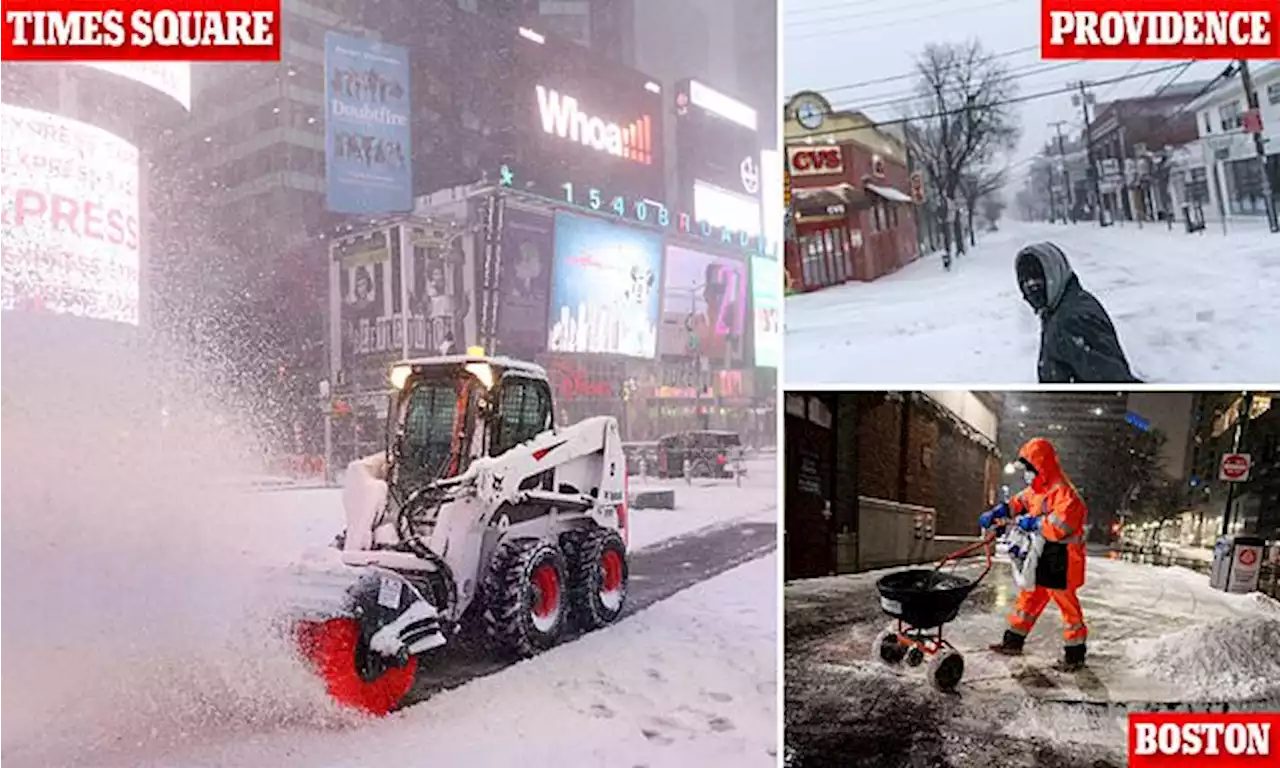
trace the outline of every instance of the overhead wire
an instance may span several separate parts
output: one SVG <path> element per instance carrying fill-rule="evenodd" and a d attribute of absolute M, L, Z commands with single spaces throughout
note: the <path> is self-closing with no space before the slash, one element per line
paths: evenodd
<path fill-rule="evenodd" d="M 795 35 L 784 33 L 784 40 L 800 40 L 828 36 L 834 34 L 848 34 L 871 30 L 882 29 L 963 13 L 987 9 L 1021 2 L 1021 0 L 994 0 L 996 1 L 974 6 L 952 7 L 948 5 L 945 11 L 940 10 L 930 14 L 903 18 L 875 24 L 819 30 Z"/>
<path fill-rule="evenodd" d="M 1067 86 L 997 101 L 986 105 L 982 108 L 992 108 L 1023 103 L 1053 96 L 1076 92 L 1076 86 Z M 961 114 L 970 111 L 969 107 L 959 108 L 888 120 L 874 121 L 870 123 L 870 127 L 879 127 L 904 124 L 911 122 Z M 1131 74 L 1094 81 L 1092 84 L 1096 86 L 1106 85 L 1123 80 L 1147 76 L 1157 72 L 1170 71 L 1182 66 L 1181 62 L 1171 65 L 1167 65 Z M 841 133 L 842 129 L 816 131 L 806 134 L 806 139 L 823 137 Z"/>
<path fill-rule="evenodd" d="M 841 90 L 852 90 L 873 85 L 915 78 L 919 76 L 919 71 L 913 70 L 894 75 L 817 89 L 806 89 L 824 93 L 829 93 Z M 1039 50 L 1039 45 L 1032 45 L 993 54 L 988 58 L 992 60 L 1009 57 L 1023 53 Z"/>

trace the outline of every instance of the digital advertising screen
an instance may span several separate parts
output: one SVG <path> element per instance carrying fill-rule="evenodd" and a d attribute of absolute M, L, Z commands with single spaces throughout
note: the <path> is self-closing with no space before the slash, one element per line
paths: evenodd
<path fill-rule="evenodd" d="M 497 353 L 527 359 L 545 350 L 547 339 L 548 306 L 550 298 L 554 235 L 554 218 L 550 215 L 513 206 L 508 202 L 503 211 L 502 234 L 502 268 L 498 279 Z"/>
<path fill-rule="evenodd" d="M 3 180 L 3 228 L 0 239 L 3 278 L 2 305 L 3 310 L 68 315 L 136 325 L 139 321 L 140 261 L 139 190 L 139 153 L 135 146 L 95 126 L 46 113 L 4 104 L 0 111 L 0 174 Z"/>
<path fill-rule="evenodd" d="M 751 260 L 751 279 L 754 328 L 754 364 L 758 367 L 776 368 L 782 351 L 782 334 L 780 313 L 783 297 L 783 269 L 780 261 L 754 255 Z"/>
<path fill-rule="evenodd" d="M 748 292 L 748 268 L 745 261 L 711 254 L 671 244 L 667 249 L 663 289 L 663 315 L 659 351 L 662 356 L 692 356 L 696 354 L 715 360 L 740 360 L 744 334 Z"/>
<path fill-rule="evenodd" d="M 602 353 L 654 359 L 657 351 L 662 264 L 662 237 L 637 228 L 614 224 L 594 218 L 557 212 L 555 218 L 554 259 L 549 320 L 548 349 L 553 352 Z"/>
<path fill-rule="evenodd" d="M 328 31 L 325 37 L 325 62 L 326 180 L 328 209 L 333 212 L 379 214 L 408 211 L 413 208 L 409 57 L 407 48 Z"/>
<path fill-rule="evenodd" d="M 678 170 L 681 204 L 691 209 L 698 218 L 740 231 L 760 232 L 760 204 L 762 184 L 761 151 L 757 113 L 751 107 L 696 80 L 684 80 L 677 87 L 675 102 L 677 151 L 680 159 Z"/>
<path fill-rule="evenodd" d="M 620 196 L 630 200 L 648 199 L 669 204 L 665 199 L 663 136 L 664 97 L 656 79 L 602 57 L 583 47 L 525 32 L 514 40 L 516 64 L 503 86 L 513 90 L 515 136 L 510 164 L 516 175 L 515 187 L 557 199 L 564 199 L 566 183 L 577 190 L 598 189 L 609 198 Z"/>

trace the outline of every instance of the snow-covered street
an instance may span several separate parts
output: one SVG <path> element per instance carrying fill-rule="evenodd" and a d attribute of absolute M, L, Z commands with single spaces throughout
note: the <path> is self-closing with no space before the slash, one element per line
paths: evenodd
<path fill-rule="evenodd" d="M 1280 322 L 1280 237 L 1258 227 L 1238 229 L 1225 236 L 1213 226 L 1198 236 L 1149 224 L 1140 229 L 1133 223 L 1101 229 L 1096 224 L 1058 225 L 1006 222 L 999 232 L 982 235 L 977 244 L 946 273 L 939 256 L 923 257 L 898 272 L 871 283 L 854 283 L 786 298 L 786 376 L 789 384 L 857 383 L 862 384 L 1014 383 L 1035 381 L 1040 325 L 1017 291 L 1013 258 L 1022 244 L 1051 239 L 1064 249 L 1084 288 L 1096 295 L 1110 314 L 1135 374 L 1147 382 L 1218 383 L 1280 380 L 1280 338 L 1273 330 Z"/>
<path fill-rule="evenodd" d="M 307 489 L 257 492 L 209 487 L 174 505 L 172 488 L 156 489 L 156 498 L 133 496 L 129 478 L 98 508 L 70 511 L 67 520 L 22 514 L 23 505 L 6 508 L 4 559 L 9 614 L 28 618 L 7 624 L 3 637 L 6 677 L 3 758 L 13 766 L 351 766 L 377 764 L 510 765 L 517 763 L 582 765 L 775 764 L 777 587 L 775 459 L 753 460 L 740 488 L 733 480 L 641 484 L 640 488 L 674 487 L 676 510 L 634 510 L 629 608 L 619 624 L 569 641 L 524 663 L 484 662 L 431 679 L 436 672 L 426 663 L 406 709 L 380 722 L 341 713 L 326 700 L 321 682 L 281 645 L 266 639 L 279 594 L 263 577 L 287 572 L 303 552 L 325 547 L 342 527 L 341 490 Z M 63 498 L 44 487 L 44 505 Z"/>
<path fill-rule="evenodd" d="M 1280 705 L 1280 603 L 1260 595 L 1230 595 L 1209 589 L 1206 575 L 1180 568 L 1163 568 L 1092 556 L 1080 601 L 1090 630 L 1088 667 L 1070 675 L 1050 669 L 1060 653 L 1061 615 L 1050 605 L 1029 638 L 1026 657 L 1007 659 L 984 650 L 1000 638 L 1015 591 L 1006 563 L 999 563 L 969 599 L 957 620 L 945 626 L 946 637 L 965 655 L 965 675 L 955 695 L 938 694 L 928 685 L 923 668 L 889 667 L 872 658 L 872 639 L 890 622 L 880 609 L 874 581 L 886 571 L 796 582 L 786 585 L 785 694 L 786 741 L 793 765 L 924 765 L 923 756 L 946 753 L 956 766 L 1123 766 L 1126 711 L 1167 706 L 1274 709 Z M 850 763 L 852 753 L 865 756 Z"/>

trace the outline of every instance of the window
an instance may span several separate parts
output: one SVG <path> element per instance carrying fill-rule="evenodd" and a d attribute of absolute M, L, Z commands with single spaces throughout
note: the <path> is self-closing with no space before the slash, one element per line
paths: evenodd
<path fill-rule="evenodd" d="M 550 401 L 546 389 L 540 382 L 518 378 L 509 378 L 500 385 L 498 423 L 497 433 L 492 443 L 491 455 L 499 455 L 545 431 L 550 424 Z"/>
<path fill-rule="evenodd" d="M 1221 127 L 1224 132 L 1229 132 L 1239 130 L 1242 126 L 1243 115 L 1241 109 L 1240 101 L 1236 100 L 1219 107 L 1219 114 Z"/>
<path fill-rule="evenodd" d="M 1203 117 L 1205 135 L 1213 133 L 1213 125 L 1211 115 L 1208 111 L 1201 113 Z"/>
<path fill-rule="evenodd" d="M 417 384 L 410 395 L 405 418 L 401 453 L 404 471 L 408 474 L 419 477 L 425 483 L 449 470 L 450 459 L 455 457 L 461 461 L 456 471 L 463 471 L 461 463 L 466 461 L 467 453 L 460 444 L 457 452 L 454 448 L 454 429 L 457 407 L 466 407 L 458 383 L 452 379 L 423 381 Z"/>

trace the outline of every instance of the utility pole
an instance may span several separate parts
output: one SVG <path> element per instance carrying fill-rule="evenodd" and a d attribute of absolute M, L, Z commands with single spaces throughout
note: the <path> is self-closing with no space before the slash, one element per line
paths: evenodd
<path fill-rule="evenodd" d="M 1098 218 L 1099 226 L 1106 226 L 1103 212 L 1099 174 L 1094 159 L 1094 152 L 1088 106 L 1089 95 L 1086 90 L 1087 86 L 1086 82 L 1082 80 L 1077 85 L 1080 93 L 1079 98 L 1082 112 L 1088 164 L 1088 173 L 1091 178 Z"/>
<path fill-rule="evenodd" d="M 1256 152 L 1261 168 L 1262 190 L 1267 213 L 1270 231 L 1273 233 L 1280 232 L 1280 221 L 1278 221 L 1267 164 L 1267 159 L 1262 131 L 1260 105 L 1258 95 L 1254 87 L 1247 60 L 1241 59 L 1239 63 L 1239 71 L 1242 85 L 1246 98 L 1247 109 L 1257 115 L 1257 131 L 1253 133 Z"/>
<path fill-rule="evenodd" d="M 1066 202 L 1070 223 L 1076 223 L 1074 205 L 1072 198 L 1072 190 L 1069 172 L 1067 168 L 1064 138 L 1062 132 L 1062 127 L 1066 122 L 1061 120 L 1049 124 L 1056 131 L 1059 157 L 1062 164 L 1062 172 L 1067 198 Z"/>
<path fill-rule="evenodd" d="M 1052 165 L 1052 161 L 1050 161 L 1047 168 L 1047 185 L 1050 209 L 1049 214 L 1049 223 L 1056 223 L 1057 215 L 1057 207 L 1056 198 L 1054 190 L 1054 174 Z"/>

